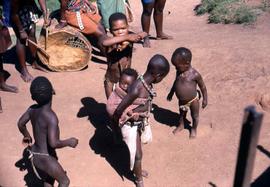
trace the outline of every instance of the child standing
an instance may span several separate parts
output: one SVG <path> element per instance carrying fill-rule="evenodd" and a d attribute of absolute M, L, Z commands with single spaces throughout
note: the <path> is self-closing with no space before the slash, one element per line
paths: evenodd
<path fill-rule="evenodd" d="M 174 135 L 184 129 L 184 122 L 186 119 L 186 115 L 189 108 L 191 111 L 191 115 L 193 124 L 191 129 L 190 138 L 195 138 L 196 136 L 197 128 L 199 120 L 199 111 L 200 105 L 199 101 L 200 95 L 199 91 L 197 89 L 197 84 L 202 92 L 203 99 L 202 104 L 202 108 L 205 108 L 207 105 L 207 90 L 201 75 L 200 73 L 191 66 L 192 55 L 190 50 L 186 48 L 182 47 L 175 50 L 172 56 L 171 60 L 176 69 L 176 78 L 174 82 L 170 92 L 167 97 L 167 100 L 170 101 L 175 93 L 179 101 L 179 107 L 180 115 L 179 124 L 177 128 L 173 131 Z"/>
<path fill-rule="evenodd" d="M 103 41 L 103 45 L 107 50 L 107 60 L 108 66 L 107 71 L 105 75 L 105 79 L 104 84 L 106 96 L 108 99 L 113 90 L 113 86 L 119 81 L 121 73 L 124 69 L 129 68 L 131 65 L 132 52 L 133 48 L 133 43 L 142 40 L 147 34 L 143 32 L 136 34 L 130 34 L 128 28 L 128 22 L 126 16 L 122 13 L 115 13 L 110 16 L 109 21 L 110 27 L 110 31 L 114 37 L 109 37 Z"/>
<path fill-rule="evenodd" d="M 155 95 L 152 88 L 152 84 L 158 83 L 168 74 L 170 66 L 167 60 L 164 56 L 160 55 L 154 55 L 150 60 L 148 64 L 146 72 L 130 85 L 127 94 L 122 100 L 120 104 L 119 104 L 114 112 L 113 116 L 112 116 L 115 128 L 119 128 L 118 124 L 119 124 L 122 115 L 126 109 L 136 101 L 136 99 L 145 99 L 149 100 L 143 105 L 140 105 L 132 110 L 132 112 L 137 112 L 141 113 L 149 111 L 152 99 Z M 134 168 L 133 170 L 136 178 L 136 187 L 144 187 L 143 181 L 142 162 L 142 157 L 141 134 L 144 127 L 144 122 L 142 117 L 140 117 L 131 123 L 131 126 L 137 126 L 136 143 L 136 148 Z M 115 131 L 118 132 L 120 131 Z M 119 132 L 118 135 L 119 137 Z"/>

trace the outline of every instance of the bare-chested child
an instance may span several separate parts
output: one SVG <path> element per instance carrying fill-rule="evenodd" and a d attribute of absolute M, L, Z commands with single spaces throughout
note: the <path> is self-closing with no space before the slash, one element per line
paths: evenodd
<path fill-rule="evenodd" d="M 119 80 L 122 71 L 127 68 L 131 67 L 131 62 L 133 47 L 133 43 L 142 40 L 147 34 L 143 32 L 136 34 L 130 34 L 128 29 L 129 29 L 128 23 L 127 19 L 125 15 L 121 13 L 115 13 L 110 16 L 109 21 L 110 27 L 110 31 L 114 37 L 109 37 L 103 41 L 103 45 L 108 49 L 106 53 L 108 66 L 107 71 L 105 75 L 105 79 L 104 84 L 106 97 L 108 98 L 112 92 L 114 86 Z"/>
<path fill-rule="evenodd" d="M 121 117 L 123 113 L 129 106 L 133 104 L 136 99 L 149 99 L 143 106 L 140 105 L 132 110 L 134 112 L 140 112 L 140 113 L 148 111 L 151 107 L 150 105 L 152 100 L 155 95 L 155 93 L 152 88 L 152 84 L 159 83 L 168 73 L 170 68 L 169 64 L 167 60 L 164 56 L 160 55 L 154 55 L 150 60 L 148 64 L 146 72 L 141 76 L 128 88 L 128 92 L 116 109 L 113 115 L 113 121 L 115 126 L 119 128 L 118 124 Z M 134 168 L 134 172 L 136 179 L 135 183 L 137 187 L 144 187 L 143 181 L 142 170 L 142 153 L 141 138 L 141 134 L 144 128 L 144 123 L 142 118 L 140 118 L 133 122 L 130 126 L 137 125 L 136 150 Z M 119 137 L 120 130 L 116 131 Z"/>
<path fill-rule="evenodd" d="M 31 145 L 32 139 L 25 125 L 30 121 L 31 121 L 35 143 L 31 146 L 28 147 L 28 149 L 30 156 L 29 158 L 32 164 L 33 169 L 35 173 L 38 178 L 44 181 L 44 186 L 53 186 L 55 179 L 59 184 L 59 186 L 64 187 L 68 186 L 70 182 L 64 170 L 57 160 L 56 152 L 55 149 L 60 148 L 66 147 L 70 147 L 75 148 L 78 143 L 78 139 L 74 138 L 70 138 L 65 140 L 60 140 L 59 137 L 60 131 L 59 133 L 58 119 L 51 107 L 52 103 L 52 97 L 54 93 L 54 89 L 48 79 L 44 77 L 37 77 L 32 81 L 30 89 L 31 95 L 33 100 L 37 101 L 37 104 L 30 106 L 24 114 L 20 118 L 18 122 L 18 127 L 23 136 L 23 143 Z"/>
<path fill-rule="evenodd" d="M 199 114 L 200 102 L 199 104 L 200 93 L 197 89 L 197 84 L 201 91 L 203 98 L 202 104 L 202 108 L 206 107 L 208 102 L 207 99 L 207 90 L 201 75 L 200 73 L 191 66 L 192 54 L 190 50 L 186 48 L 182 47 L 175 50 L 172 56 L 171 60 L 176 69 L 176 78 L 174 82 L 170 92 L 167 97 L 170 102 L 174 94 L 175 93 L 179 101 L 179 109 L 180 113 L 179 124 L 177 128 L 173 131 L 174 135 L 184 129 L 184 123 L 186 119 L 186 115 L 189 108 L 191 112 L 192 122 L 192 126 L 190 136 L 190 138 L 195 138 L 196 136 L 199 119 Z"/>

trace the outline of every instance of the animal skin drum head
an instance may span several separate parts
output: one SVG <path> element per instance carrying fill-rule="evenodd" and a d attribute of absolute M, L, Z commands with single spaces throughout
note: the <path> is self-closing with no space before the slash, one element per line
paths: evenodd
<path fill-rule="evenodd" d="M 91 58 L 91 54 L 92 48 L 90 43 L 84 35 L 74 28 L 67 26 L 61 29 L 50 29 L 55 27 L 55 25 L 50 25 L 49 32 L 47 42 L 47 46 L 46 53 L 50 56 L 48 60 L 41 52 L 37 52 L 38 56 L 43 64 L 47 66 L 50 70 L 55 71 L 77 71 L 82 69 L 86 67 L 88 63 Z M 39 45 L 43 48 L 45 48 L 45 37 L 42 33 L 39 40 Z"/>

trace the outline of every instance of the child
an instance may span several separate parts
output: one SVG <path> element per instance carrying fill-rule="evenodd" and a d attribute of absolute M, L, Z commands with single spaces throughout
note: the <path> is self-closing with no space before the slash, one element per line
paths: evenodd
<path fill-rule="evenodd" d="M 5 73 L 3 67 L 3 55 L 11 44 L 12 44 L 8 28 L 6 27 L 2 21 L 3 20 L 1 14 L 0 16 L 0 90 L 10 92 L 17 93 L 18 91 L 18 89 L 16 87 L 12 86 L 6 84 L 5 79 Z M 0 113 L 2 112 L 1 99 L 0 97 Z"/>
<path fill-rule="evenodd" d="M 137 132 L 138 126 L 133 126 L 131 125 L 134 121 L 138 120 L 139 117 L 146 118 L 149 116 L 148 112 L 136 113 L 135 113 L 131 110 L 141 105 L 145 105 L 147 103 L 148 99 L 142 98 L 137 98 L 123 113 L 119 121 L 119 124 L 121 128 L 122 137 L 129 149 L 130 155 L 130 169 L 133 170 L 135 159 L 136 150 L 136 146 Z M 110 117 L 112 117 L 114 112 L 117 107 L 121 102 L 123 98 L 127 95 L 128 87 L 136 80 L 138 76 L 137 72 L 134 69 L 128 68 L 124 70 L 123 71 L 120 78 L 119 85 L 116 85 L 116 87 L 108 99 L 106 107 L 108 113 Z M 150 141 L 151 137 L 147 136 L 147 141 Z"/>
<path fill-rule="evenodd" d="M 104 84 L 106 96 L 108 98 L 112 92 L 114 84 L 116 84 L 119 80 L 121 72 L 125 69 L 130 67 L 131 65 L 132 52 L 133 46 L 133 42 L 137 42 L 145 37 L 146 33 L 142 32 L 137 34 L 129 34 L 128 28 L 128 24 L 127 19 L 125 15 L 121 13 L 114 13 L 109 17 L 110 31 L 113 36 L 108 38 L 103 41 L 103 46 L 107 47 L 107 60 L 108 66 L 107 71 L 105 75 L 105 79 Z"/>
<path fill-rule="evenodd" d="M 38 15 L 37 17 L 38 10 L 34 0 L 26 0 L 22 1 L 18 0 L 11 0 L 11 10 L 12 26 L 17 38 L 16 49 L 17 54 L 21 68 L 21 78 L 26 82 L 32 81 L 33 77 L 28 71 L 25 60 L 26 60 L 26 48 L 28 39 L 36 43 L 36 24 L 38 20 Z M 45 71 L 41 66 L 37 64 L 36 59 L 36 46 L 29 44 L 28 46 L 31 52 L 32 58 L 32 67 L 40 70 Z M 45 0 L 39 0 L 40 6 L 42 9 L 44 16 L 44 23 L 47 24 L 47 13 Z"/>
<path fill-rule="evenodd" d="M 171 60 L 176 69 L 176 78 L 170 92 L 167 97 L 167 100 L 171 101 L 173 94 L 175 93 L 179 101 L 179 107 L 180 113 L 179 126 L 173 131 L 174 135 L 184 129 L 184 122 L 186 119 L 186 115 L 189 108 L 191 111 L 191 115 L 193 123 L 190 134 L 190 138 L 195 138 L 196 136 L 197 128 L 199 120 L 199 98 L 200 94 L 197 88 L 197 84 L 202 92 L 203 99 L 202 104 L 202 108 L 205 108 L 207 105 L 207 90 L 203 80 L 199 72 L 192 67 L 191 64 L 192 55 L 190 50 L 186 48 L 182 47 L 175 50 L 172 56 Z"/>
<path fill-rule="evenodd" d="M 154 84 L 158 83 L 168 74 L 170 66 L 166 58 L 161 55 L 154 55 L 150 60 L 148 64 L 146 72 L 142 75 L 133 83 L 132 83 L 128 89 L 127 95 L 123 98 L 121 102 L 116 109 L 112 117 L 113 119 L 113 123 L 116 129 L 120 127 L 118 125 L 122 115 L 128 107 L 136 101 L 136 99 L 146 99 L 147 101 L 144 105 L 140 105 L 131 111 L 137 113 L 149 112 L 151 106 L 151 102 L 155 94 L 152 88 L 152 83 Z M 137 120 L 132 121 L 130 124 L 131 127 L 137 126 L 136 145 L 136 150 L 134 168 L 134 172 L 136 179 L 135 183 L 137 187 L 143 187 L 142 160 L 141 134 L 144 128 L 144 123 L 143 118 L 139 116 Z M 121 136 L 118 129 L 116 132 L 117 136 Z"/>
<path fill-rule="evenodd" d="M 29 157 L 34 171 L 36 175 L 39 179 L 44 181 L 44 186 L 53 186 L 55 179 L 59 184 L 59 186 L 65 186 L 65 187 L 69 185 L 69 179 L 66 174 L 62 167 L 57 160 L 55 149 L 69 146 L 70 147 L 75 148 L 78 143 L 78 139 L 74 138 L 70 138 L 65 140 L 60 140 L 59 137 L 60 131 L 59 133 L 58 119 L 51 107 L 52 103 L 52 97 L 54 93 L 53 87 L 47 78 L 43 77 L 37 77 L 32 81 L 30 89 L 31 95 L 33 100 L 37 101 L 37 104 L 30 106 L 27 110 L 21 117 L 18 122 L 18 127 L 20 131 L 23 135 L 23 142 L 29 145 L 32 143 L 32 139 L 25 125 L 31 120 L 35 142 L 32 146 L 28 146 Z"/>

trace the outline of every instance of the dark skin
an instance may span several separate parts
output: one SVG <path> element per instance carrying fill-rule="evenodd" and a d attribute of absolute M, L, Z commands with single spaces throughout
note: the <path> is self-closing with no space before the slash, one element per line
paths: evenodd
<path fill-rule="evenodd" d="M 113 36 L 114 37 L 109 37 L 104 40 L 102 44 L 106 49 L 107 57 L 107 61 L 109 62 L 113 62 L 115 63 L 108 64 L 108 71 L 110 71 L 111 77 L 111 79 L 115 80 L 115 82 L 119 82 L 120 73 L 118 69 L 119 68 L 119 64 L 121 64 L 122 70 L 131 66 L 131 64 L 132 50 L 124 55 L 116 62 L 115 58 L 117 58 L 114 56 L 109 54 L 114 50 L 119 51 L 119 53 L 122 51 L 131 43 L 137 42 L 141 40 L 147 35 L 145 32 L 141 32 L 137 34 L 133 33 L 134 34 L 129 34 L 127 21 L 125 20 L 117 20 L 112 23 L 112 25 L 111 32 Z M 108 98 L 112 92 L 113 90 L 113 84 L 108 82 L 104 83 L 106 97 Z"/>
<path fill-rule="evenodd" d="M 35 143 L 31 146 L 31 150 L 34 152 L 49 154 L 52 156 L 34 155 L 34 163 L 36 167 L 46 173 L 45 179 L 44 186 L 48 187 L 52 187 L 55 180 L 59 183 L 59 187 L 67 187 L 69 184 L 69 179 L 66 174 L 64 170 L 60 164 L 54 156 L 49 153 L 55 153 L 55 149 L 66 147 L 70 147 L 75 148 L 78 143 L 78 139 L 74 138 L 64 139 L 66 140 L 60 140 L 59 135 L 60 135 L 57 116 L 51 108 L 51 101 L 44 105 L 39 105 L 39 104 L 31 106 L 20 118 L 18 122 L 18 127 L 23 136 L 23 143 L 30 145 L 32 142 L 32 138 L 25 125 L 30 121 L 31 121 Z"/>
<path fill-rule="evenodd" d="M 104 28 L 101 23 L 98 23 L 98 25 L 97 29 L 94 33 L 89 36 L 91 36 L 95 37 L 97 40 L 97 46 L 104 55 L 106 55 L 106 50 L 102 43 L 107 37 L 106 32 Z M 60 10 L 60 21 L 58 25 L 56 25 L 56 29 L 60 29 L 66 26 L 67 26 L 67 22 L 65 16 L 65 12 L 67 9 L 67 7 L 69 0 L 60 0 L 61 5 Z M 91 10 L 96 11 L 96 7 L 90 2 L 87 1 L 88 4 Z"/>
<path fill-rule="evenodd" d="M 207 90 L 203 80 L 199 72 L 192 67 L 190 62 L 182 58 L 179 55 L 174 58 L 172 58 L 172 64 L 175 66 L 176 70 L 176 78 L 170 92 L 167 97 L 167 101 L 171 101 L 174 94 L 175 93 L 179 101 L 179 106 L 184 105 L 196 97 L 197 93 L 197 85 L 198 85 L 201 91 L 203 98 L 202 104 L 202 108 L 206 107 L 208 102 L 207 99 Z M 197 128 L 199 120 L 199 112 L 200 104 L 198 99 L 192 102 L 190 106 L 191 115 L 193 123 L 191 130 L 190 137 L 191 138 L 195 138 L 197 133 Z M 176 134 L 182 130 L 184 129 L 184 122 L 186 118 L 187 111 L 180 110 L 179 126 L 172 132 Z"/>
<path fill-rule="evenodd" d="M 172 39 L 172 37 L 168 35 L 163 32 L 163 11 L 165 6 L 166 0 L 152 0 L 154 1 L 150 3 L 146 3 L 142 2 L 143 7 L 143 11 L 141 17 L 141 23 L 143 31 L 144 31 L 149 34 L 151 18 L 151 16 L 154 9 L 154 16 L 153 14 L 155 26 L 156 29 L 157 39 L 160 40 Z M 146 47 L 151 47 L 149 37 L 146 37 L 144 40 L 143 46 Z"/>
<path fill-rule="evenodd" d="M 132 104 L 137 98 L 149 98 L 149 93 L 144 86 L 140 80 L 136 80 L 128 89 L 128 93 L 127 94 L 123 99 L 122 101 L 118 106 L 113 116 L 113 123 L 115 127 L 115 129 L 119 129 L 120 130 L 115 130 L 119 137 L 120 136 L 119 132 L 121 132 L 120 129 L 118 125 L 119 124 L 119 120 L 122 114 L 128 106 Z M 133 171 L 137 179 L 136 182 L 136 187 L 142 187 L 144 186 L 143 182 L 142 159 L 142 155 L 141 136 L 140 131 L 138 131 L 137 136 L 137 145 L 135 158 L 134 169 Z M 160 71 L 159 73 L 154 74 L 147 70 L 143 77 L 147 85 L 149 86 L 153 83 L 158 83 L 167 75 L 168 71 L 168 70 L 164 71 Z M 148 107 L 148 103 L 144 106 L 139 106 L 132 111 L 134 112 L 143 112 L 147 111 Z"/>
<path fill-rule="evenodd" d="M 31 40 L 36 43 L 36 35 L 35 37 L 36 27 L 33 23 L 31 29 L 27 30 L 24 30 L 24 29 L 21 22 L 19 18 L 19 10 L 25 5 L 32 5 L 35 3 L 34 0 L 21 1 L 19 0 L 11 0 L 11 16 L 13 24 L 13 28 L 17 38 L 16 45 L 16 50 L 19 61 L 21 68 L 21 78 L 26 82 L 30 82 L 33 78 L 33 77 L 28 71 L 25 60 L 26 59 L 26 55 L 27 39 Z M 28 44 L 29 49 L 30 49 L 33 61 L 32 66 L 33 68 L 38 69 L 44 71 L 42 67 L 37 64 L 36 59 L 36 52 L 37 50 L 35 46 L 31 44 Z M 40 7 L 41 7 L 43 12 L 44 18 L 44 23 L 48 25 L 46 5 L 45 0 L 39 0 Z"/>

